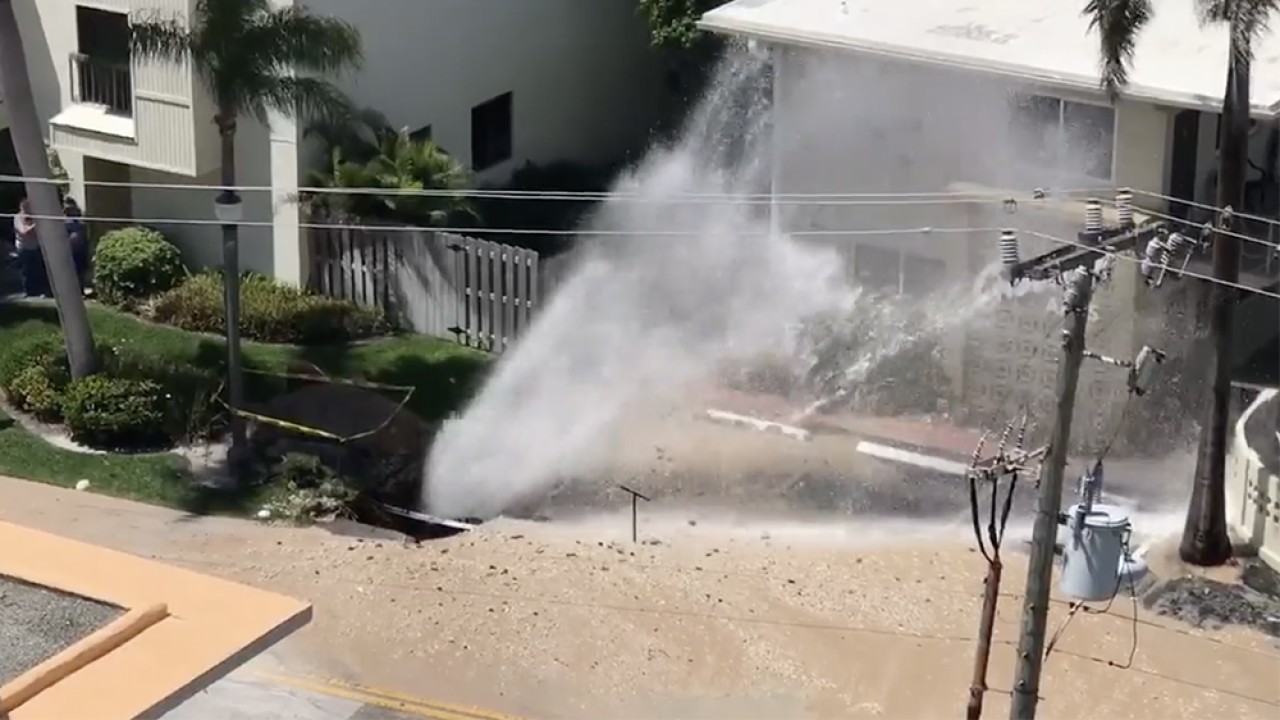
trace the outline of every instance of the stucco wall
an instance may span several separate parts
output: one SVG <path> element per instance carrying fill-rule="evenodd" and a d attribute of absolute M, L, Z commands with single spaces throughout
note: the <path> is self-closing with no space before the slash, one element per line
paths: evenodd
<path fill-rule="evenodd" d="M 72 105 L 72 85 L 71 54 L 78 51 L 77 6 L 141 16 L 186 17 L 193 0 L 95 0 L 79 3 L 68 0 L 15 0 L 15 11 L 24 34 L 23 40 L 39 113 L 44 121 L 56 120 L 50 127 L 52 143 L 64 152 L 81 152 L 96 157 L 192 176 L 211 161 L 207 153 L 197 152 L 208 147 L 209 126 L 197 117 L 198 83 L 186 64 L 142 62 L 132 63 L 133 109 L 131 119 L 112 117 L 84 108 L 65 114 Z"/>
<path fill-rule="evenodd" d="M 1080 202 L 1025 202 L 1032 189 L 1098 187 L 1109 183 L 1084 176 L 1077 157 L 1066 157 L 1058 167 L 1026 162 L 1011 141 L 1010 97 L 1016 92 L 1062 96 L 1040 88 L 1012 85 L 942 68 L 817 51 L 784 50 L 776 93 L 778 127 L 775 181 L 782 193 L 921 193 L 976 189 L 1022 195 L 1024 201 L 1011 216 L 997 203 L 973 203 L 939 197 L 920 204 L 898 198 L 876 205 L 869 199 L 801 206 L 783 204 L 781 225 L 789 232 L 916 228 L 975 228 L 971 233 L 911 232 L 888 235 L 829 235 L 813 241 L 837 245 L 854 275 L 858 273 L 859 248 L 876 247 L 944 263 L 946 284 L 964 286 L 993 271 L 998 254 L 998 227 L 1018 228 L 1024 258 L 1061 246 L 1033 236 L 1034 231 L 1072 240 L 1083 225 L 1084 211 Z M 945 335 L 942 354 L 952 382 L 952 402 L 982 424 L 1001 409 L 1007 416 L 1025 403 L 1040 418 L 1048 415 L 1059 357 L 1060 289 L 1026 293 L 974 309 L 938 308 L 960 317 Z M 1117 182 L 1156 192 L 1163 191 L 1168 112 L 1146 105 L 1123 102 L 1116 108 L 1113 177 Z M 1136 352 L 1133 307 L 1140 286 L 1135 264 L 1119 262 L 1110 282 L 1098 289 L 1088 336 L 1092 351 L 1128 359 Z M 1073 444 L 1087 449 L 1107 440 L 1114 431 L 1125 388 L 1125 373 L 1111 366 L 1088 362 L 1083 370 Z M 1069 100 L 1104 103 L 1100 97 L 1068 96 Z"/>
<path fill-rule="evenodd" d="M 1268 451 L 1261 447 L 1252 447 L 1246 432 L 1246 424 L 1268 404 L 1280 403 L 1280 397 L 1275 390 L 1268 390 L 1261 393 L 1236 424 L 1229 449 L 1226 482 L 1226 501 L 1228 521 L 1241 539 L 1257 550 L 1260 558 L 1275 570 L 1280 571 L 1280 478 L 1275 469 L 1275 462 L 1265 463 L 1262 453 Z"/>
<path fill-rule="evenodd" d="M 157 227 L 179 246 L 189 267 L 197 268 L 222 265 L 220 226 L 209 222 L 215 219 L 213 203 L 218 190 L 198 186 L 216 185 L 220 177 L 217 170 L 192 179 L 140 168 L 131 168 L 131 181 L 137 183 L 191 185 L 192 189 L 178 188 L 165 189 L 134 187 L 132 195 L 132 214 L 145 224 Z M 272 181 L 268 130 L 255 120 L 241 120 L 237 133 L 237 183 L 244 186 L 269 186 Z M 242 269 L 271 274 L 276 272 L 274 240 L 270 227 L 247 225 L 240 230 L 240 259 Z M 272 222 L 275 215 L 271 193 L 245 190 L 241 193 L 246 223 Z M 196 220 L 206 224 L 163 223 L 148 219 Z"/>
<path fill-rule="evenodd" d="M 416 129 L 430 124 L 434 141 L 465 163 L 470 163 L 471 108 L 505 92 L 513 92 L 513 159 L 484 171 L 481 180 L 500 180 L 526 161 L 609 161 L 644 137 L 660 112 L 665 95 L 660 57 L 650 48 L 646 27 L 633 0 L 539 0 L 533 3 L 502 0 L 378 0 L 374 3 L 345 0 L 304 0 L 315 12 L 342 17 L 357 25 L 363 35 L 366 59 L 362 70 L 341 85 L 359 103 L 384 113 L 394 125 Z"/>

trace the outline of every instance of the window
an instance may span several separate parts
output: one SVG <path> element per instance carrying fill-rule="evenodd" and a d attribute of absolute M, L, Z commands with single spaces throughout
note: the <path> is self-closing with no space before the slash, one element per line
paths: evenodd
<path fill-rule="evenodd" d="M 858 285 L 864 289 L 885 292 L 897 295 L 900 290 L 900 273 L 902 256 L 898 251 L 869 245 L 857 245 L 854 250 L 855 277 Z"/>
<path fill-rule="evenodd" d="M 108 111 L 125 115 L 132 115 L 133 92 L 130 63 L 130 32 L 127 14 L 79 6 L 76 11 L 78 50 L 72 57 L 72 94 L 74 102 L 104 106 Z"/>
<path fill-rule="evenodd" d="M 916 297 L 925 296 L 939 289 L 945 284 L 946 266 L 944 262 L 937 259 L 905 255 L 903 260 L 902 277 L 902 290 L 905 295 Z"/>
<path fill-rule="evenodd" d="M 854 249 L 854 263 L 856 283 L 863 288 L 895 295 L 902 294 L 914 297 L 926 296 L 941 287 L 945 283 L 946 265 L 940 260 L 903 253 L 896 250 L 869 245 L 857 245 Z"/>
<path fill-rule="evenodd" d="M 1031 95 L 1017 98 L 1013 114 L 1012 130 L 1019 162 L 1024 165 L 1044 166 L 1077 171 L 1098 180 L 1110 180 L 1112 175 L 1115 115 L 1112 107 L 1071 101 L 1045 96 Z"/>
<path fill-rule="evenodd" d="M 512 94 L 508 92 L 474 107 L 471 113 L 471 152 L 473 170 L 482 171 L 507 160 L 512 156 Z"/>

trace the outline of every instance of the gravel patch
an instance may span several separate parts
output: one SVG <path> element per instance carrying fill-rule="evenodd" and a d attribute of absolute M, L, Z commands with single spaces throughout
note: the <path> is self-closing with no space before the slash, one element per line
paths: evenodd
<path fill-rule="evenodd" d="M 0 576 L 0 658 L 0 686 L 54 655 L 123 614 L 122 608 Z"/>
<path fill-rule="evenodd" d="M 1275 638 L 1280 638 L 1280 600 L 1246 585 L 1226 583 L 1199 577 L 1180 577 L 1153 589 L 1144 599 L 1144 604 L 1158 614 L 1173 617 L 1196 627 L 1216 630 L 1228 625 L 1235 625 L 1249 627 Z"/>

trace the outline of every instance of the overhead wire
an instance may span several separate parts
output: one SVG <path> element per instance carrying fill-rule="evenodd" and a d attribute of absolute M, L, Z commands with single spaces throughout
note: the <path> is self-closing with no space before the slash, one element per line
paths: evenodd
<path fill-rule="evenodd" d="M 1214 227 L 1213 232 L 1219 234 L 1237 238 L 1245 241 L 1262 245 L 1274 251 L 1280 250 L 1280 243 L 1274 243 L 1261 238 L 1254 237 L 1237 231 Z M 1179 224 L 1188 227 L 1201 228 L 1205 223 L 1197 223 L 1169 214 L 1144 208 L 1136 211 L 1143 215 Z M 1115 207 L 1115 202 L 1112 198 L 1104 201 L 1111 206 Z M 1241 217 L 1238 213 L 1235 217 Z"/>
<path fill-rule="evenodd" d="M 1219 213 L 1224 210 L 1220 207 L 1183 198 L 1179 198 L 1164 194 L 1135 188 L 1131 190 L 1134 194 L 1204 210 Z M 1234 216 L 1247 220 L 1280 226 L 1280 219 L 1235 211 L 1233 211 Z"/>
<path fill-rule="evenodd" d="M 523 190 L 470 188 L 449 189 L 387 188 L 338 188 L 318 186 L 287 187 L 264 185 L 234 185 L 117 181 L 81 180 L 75 184 L 91 187 L 192 191 L 215 191 L 230 190 L 240 193 L 256 192 L 289 195 L 293 194 L 336 195 L 451 197 L 545 200 L 642 200 L 662 203 L 685 199 L 738 202 L 751 201 L 755 204 L 771 204 L 776 201 L 811 200 L 824 205 L 827 201 L 860 200 L 879 201 L 901 199 L 903 204 L 932 200 L 950 200 L 958 202 L 972 202 L 971 198 L 984 199 L 995 202 L 1045 194 L 1045 200 L 1106 191 L 1098 188 L 1054 188 L 1017 191 L 992 189 L 929 191 L 819 193 L 676 193 L 658 195 L 623 190 L 597 191 Z M 60 185 L 70 184 L 67 180 L 0 174 L 0 182 L 30 182 Z"/>
<path fill-rule="evenodd" d="M 692 237 L 704 234 L 706 230 L 627 230 L 586 228 L 571 230 L 524 228 L 439 227 L 373 224 L 352 224 L 333 222 L 303 222 L 296 223 L 300 229 L 336 229 L 381 232 L 428 232 L 518 235 L 617 237 Z M 998 233 L 1000 228 L 918 226 L 897 228 L 871 228 L 798 231 L 784 234 L 794 237 L 835 237 L 878 236 L 905 234 L 949 234 Z M 222 226 L 227 222 L 212 218 L 180 218 L 120 217 L 85 215 L 78 218 L 83 221 L 123 224 Z M 1162 268 L 1180 275 L 1233 288 L 1243 292 L 1280 299 L 1280 293 L 1273 292 L 1187 270 L 1171 264 L 1150 263 L 1151 267 Z M 1100 247 L 1034 230 L 1024 230 L 1027 234 L 1062 245 L 1075 247 L 1141 265 L 1144 259 L 1125 255 Z M 241 227 L 275 228 L 275 223 L 271 221 L 240 220 L 231 224 Z M 63 215 L 49 216 L 29 215 L 33 220 L 68 219 Z M 740 236 L 768 236 L 768 230 L 755 233 L 734 232 Z M 11 213 L 2 216 L 12 217 Z"/>
<path fill-rule="evenodd" d="M 1188 270 L 1169 264 L 1151 262 L 1150 267 L 1166 269 L 1179 275 L 1233 288 L 1248 293 L 1280 299 L 1280 293 L 1272 292 L 1235 282 L 1228 281 Z M 1029 234 L 1036 237 L 1065 245 L 1077 247 L 1102 255 L 1116 258 L 1140 265 L 1144 262 L 1141 258 L 1131 257 L 1097 246 L 1089 245 L 1079 241 L 1071 240 L 1032 230 L 1023 230 Z"/>
<path fill-rule="evenodd" d="M 706 230 L 624 230 L 600 228 L 561 229 L 422 226 L 301 221 L 296 226 L 305 229 L 338 229 L 395 233 L 418 232 L 561 236 L 692 237 L 706 234 Z M 866 236 L 912 234 L 954 234 L 999 233 L 1000 227 L 946 227 L 918 226 L 911 227 L 797 231 L 783 234 L 790 236 Z M 80 221 L 122 224 L 129 223 L 161 226 L 166 225 L 186 225 L 220 227 L 229 223 L 213 218 L 175 218 L 119 217 L 84 215 L 77 217 Z M 240 227 L 275 228 L 275 222 L 264 220 L 240 220 L 230 224 Z M 32 220 L 68 220 L 66 215 L 51 216 L 28 214 Z M 736 236 L 769 236 L 770 232 L 762 230 L 758 232 L 732 232 Z M 2 213 L 0 217 L 13 217 L 13 213 Z"/>

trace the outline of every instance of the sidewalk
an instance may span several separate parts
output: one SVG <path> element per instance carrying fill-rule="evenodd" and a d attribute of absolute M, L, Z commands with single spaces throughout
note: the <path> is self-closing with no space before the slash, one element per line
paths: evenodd
<path fill-rule="evenodd" d="M 753 524 L 731 519 L 690 525 L 681 514 L 641 516 L 641 543 L 630 543 L 630 512 L 560 525 L 496 521 L 475 531 L 418 546 L 218 518 L 198 518 L 112 499 L 11 480 L 0 480 L 0 518 L 141 554 L 308 600 L 314 604 L 314 622 L 268 655 L 274 666 L 252 665 L 183 708 L 179 718 L 224 717 L 231 706 L 259 705 L 273 716 L 349 720 L 389 711 L 452 720 L 506 716 L 603 720 L 645 717 L 721 718 L 954 717 L 966 700 L 985 565 L 971 547 L 970 530 L 896 522 Z M 1062 633 L 1045 667 L 1040 717 L 1077 718 L 1083 712 L 1110 718 L 1220 717 L 1271 719 L 1280 713 L 1280 653 L 1271 639 L 1243 628 L 1198 629 L 1138 608 L 1123 598 L 1068 619 L 1067 599 L 1055 596 L 1048 625 Z M 1025 561 L 1012 546 L 1007 554 L 986 712 L 991 718 L 1007 714 Z M 440 698 L 386 708 L 387 691 L 365 691 L 314 679 L 333 677 L 414 697 Z M 458 710 L 474 706 L 494 709 L 467 715 Z"/>

